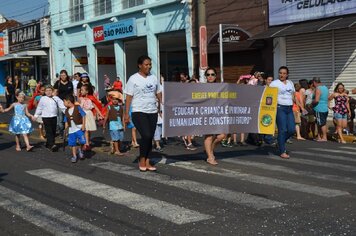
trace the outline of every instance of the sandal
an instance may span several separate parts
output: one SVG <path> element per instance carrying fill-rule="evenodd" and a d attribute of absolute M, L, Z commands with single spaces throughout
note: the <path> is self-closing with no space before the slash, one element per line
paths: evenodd
<path fill-rule="evenodd" d="M 30 147 L 26 148 L 26 151 L 29 152 L 33 150 L 34 146 L 28 146 Z"/>
<path fill-rule="evenodd" d="M 209 158 L 205 161 L 208 163 L 212 165 L 218 165 L 218 164 L 215 159 Z"/>
<path fill-rule="evenodd" d="M 16 151 L 20 152 L 21 150 L 21 148 L 20 147 L 16 147 Z"/>
<path fill-rule="evenodd" d="M 284 159 L 289 159 L 290 156 L 286 153 L 283 153 L 279 156 Z"/>

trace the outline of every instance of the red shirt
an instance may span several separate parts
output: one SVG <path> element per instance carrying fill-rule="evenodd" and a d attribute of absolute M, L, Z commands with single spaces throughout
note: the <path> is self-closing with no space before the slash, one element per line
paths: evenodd
<path fill-rule="evenodd" d="M 123 82 L 119 81 L 116 80 L 113 84 L 113 88 L 114 90 L 118 90 L 122 91 L 122 83 Z"/>

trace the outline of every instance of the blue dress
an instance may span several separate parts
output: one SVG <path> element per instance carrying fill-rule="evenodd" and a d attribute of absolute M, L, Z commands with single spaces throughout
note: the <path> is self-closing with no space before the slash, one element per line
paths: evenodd
<path fill-rule="evenodd" d="M 27 105 L 21 104 L 17 104 L 15 105 L 14 106 L 14 111 L 15 113 L 10 123 L 9 127 L 9 131 L 14 134 L 27 134 L 33 131 L 32 124 L 29 118 L 26 116 L 25 111 L 25 106 Z"/>

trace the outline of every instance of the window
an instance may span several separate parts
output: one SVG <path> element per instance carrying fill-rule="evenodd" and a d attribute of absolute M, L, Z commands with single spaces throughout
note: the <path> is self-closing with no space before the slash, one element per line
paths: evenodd
<path fill-rule="evenodd" d="M 75 22 L 84 20 L 84 9 L 83 0 L 70 0 L 70 10 L 71 22 Z"/>
<path fill-rule="evenodd" d="M 123 9 L 134 7 L 136 6 L 143 5 L 145 1 L 145 0 L 124 0 L 122 1 Z"/>
<path fill-rule="evenodd" d="M 94 3 L 95 9 L 94 7 L 95 15 L 96 16 L 102 15 L 113 12 L 112 11 L 112 5 L 111 0 L 95 0 L 95 5 Z"/>

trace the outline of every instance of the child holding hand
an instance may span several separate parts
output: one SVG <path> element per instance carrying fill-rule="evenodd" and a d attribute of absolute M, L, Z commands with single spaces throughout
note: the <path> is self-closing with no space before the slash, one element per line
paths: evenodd
<path fill-rule="evenodd" d="M 79 159 L 84 159 L 83 146 L 86 142 L 84 131 L 85 131 L 85 120 L 84 118 L 86 114 L 83 110 L 79 105 L 75 105 L 75 100 L 74 96 L 70 94 L 64 98 L 64 104 L 67 108 L 65 112 L 64 120 L 65 124 L 65 128 L 68 129 L 68 144 L 72 150 L 72 155 L 71 162 L 76 163 L 79 155 Z M 77 153 L 77 140 L 81 146 L 78 148 L 78 156 Z"/>
<path fill-rule="evenodd" d="M 103 128 L 105 129 L 107 123 L 109 120 L 109 125 L 110 135 L 113 143 L 114 149 L 114 154 L 119 156 L 123 156 L 125 154 L 121 152 L 120 151 L 120 145 L 123 140 L 124 136 L 124 128 L 125 128 L 122 121 L 123 121 L 123 113 L 122 94 L 120 93 L 116 93 L 112 95 L 112 104 L 108 106 L 108 111 L 106 114 L 104 121 Z"/>

